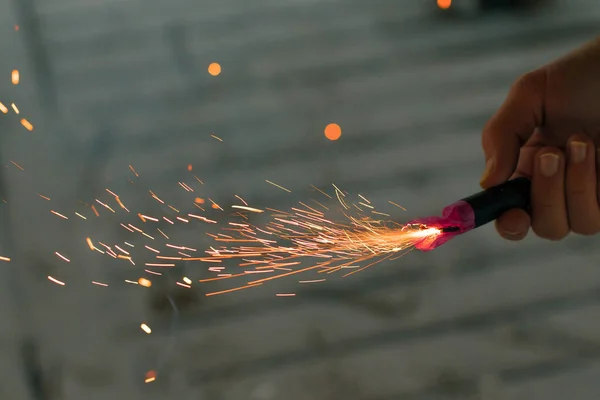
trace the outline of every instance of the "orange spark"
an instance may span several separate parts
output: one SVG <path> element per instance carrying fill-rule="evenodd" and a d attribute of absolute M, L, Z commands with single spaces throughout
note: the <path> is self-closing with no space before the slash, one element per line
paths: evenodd
<path fill-rule="evenodd" d="M 144 287 L 146 287 L 148 288 L 152 286 L 152 282 L 149 280 L 145 278 L 139 278 L 138 280 L 138 284 Z M 148 270 L 147 272 L 149 272 Z"/>
<path fill-rule="evenodd" d="M 11 160 L 10 161 L 14 166 L 23 171 L 24 169 L 23 167 Z"/>
<path fill-rule="evenodd" d="M 145 375 L 145 379 L 144 382 L 147 383 L 153 382 L 157 379 L 156 378 L 157 375 L 155 371 L 151 370 L 152 371 L 148 371 Z"/>
<path fill-rule="evenodd" d="M 8 109 L 4 104 L 0 102 L 0 111 L 5 114 L 7 114 L 8 113 Z"/>
<path fill-rule="evenodd" d="M 15 105 L 17 104 L 11 103 L 11 106 L 12 108 L 16 115 L 17 113 L 17 116 L 20 112 L 17 106 Z"/>
<path fill-rule="evenodd" d="M 0 261 L 10 262 L 11 260 L 10 258 L 2 256 L 0 256 Z"/>
<path fill-rule="evenodd" d="M 68 217 L 53 210 L 50 210 L 51 213 L 56 215 L 60 217 L 61 218 L 68 220 Z"/>
<path fill-rule="evenodd" d="M 33 131 L 34 128 L 32 124 L 26 119 L 21 119 L 21 121 L 20 121 L 23 127 L 24 127 L 29 131 Z"/>

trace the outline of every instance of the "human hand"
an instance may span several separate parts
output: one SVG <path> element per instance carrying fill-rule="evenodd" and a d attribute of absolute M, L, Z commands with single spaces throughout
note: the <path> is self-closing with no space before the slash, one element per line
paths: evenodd
<path fill-rule="evenodd" d="M 521 240 L 527 235 L 530 226 L 539 237 L 559 241 L 572 231 L 579 234 L 592 235 L 600 232 L 600 37 L 569 54 L 518 79 L 512 87 L 505 101 L 483 130 L 482 142 L 486 160 L 486 170 L 480 184 L 485 188 L 497 185 L 515 176 L 527 176 L 532 180 L 531 213 L 516 209 L 507 211 L 496 221 L 496 227 L 501 236 L 510 240 Z"/>

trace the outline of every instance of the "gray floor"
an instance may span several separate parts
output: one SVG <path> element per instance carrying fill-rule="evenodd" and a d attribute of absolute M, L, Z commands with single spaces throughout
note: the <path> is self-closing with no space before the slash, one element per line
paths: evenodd
<path fill-rule="evenodd" d="M 224 205 L 232 204 L 236 193 L 255 206 L 286 208 L 316 195 L 308 185 L 326 186 L 333 182 L 351 192 L 359 192 L 401 220 L 436 212 L 445 204 L 475 191 L 482 164 L 478 132 L 517 76 L 565 52 L 598 33 L 600 3 L 590 0 L 560 0 L 554 9 L 534 15 L 495 15 L 484 19 L 457 21 L 435 19 L 424 1 L 288 0 L 229 0 L 194 2 L 189 0 L 48 0 L 37 3 L 0 1 L 1 37 L 2 103 L 16 102 L 37 129 L 25 132 L 14 115 L 0 116 L 2 162 L 16 161 L 26 169 L 5 169 L 8 202 L 3 219 L 5 253 L 14 260 L 3 269 L 5 315 L 0 398 L 64 399 L 353 400 L 423 399 L 597 399 L 600 394 L 600 252 L 597 238 L 571 238 L 558 244 L 532 239 L 517 245 L 498 240 L 490 226 L 464 236 L 432 253 L 418 253 L 347 278 L 307 287 L 285 280 L 257 290 L 206 298 L 202 293 L 228 287 L 227 282 L 190 290 L 158 285 L 148 290 L 122 282 L 140 277 L 140 270 L 91 256 L 83 238 L 119 235 L 116 220 L 63 221 L 48 213 L 48 204 L 35 193 L 50 196 L 53 209 L 66 213 L 77 209 L 76 199 L 104 198 L 108 186 L 141 211 L 153 209 L 146 190 L 150 188 L 174 204 L 189 204 L 190 197 L 176 182 L 189 179 L 188 163 L 205 183 L 199 193 Z M 42 371 L 44 397 L 29 397 L 18 375 L 30 376 L 37 365 Z M 208 244 L 200 228 L 171 234 L 201 248 Z M 323 138 L 322 128 L 333 120 L 343 127 L 343 139 L 331 143 Z M 179 302 L 179 320 L 173 329 L 170 306 L 163 301 L 166 292 Z M 199 265 L 184 265 L 173 272 L 197 278 L 205 274 Z M 39 359 L 19 367 L 30 342 L 36 344 Z M 215 79 L 205 72 L 209 62 L 221 62 L 223 73 Z M 15 66 L 21 70 L 22 83 L 14 88 L 7 77 Z M 142 182 L 130 186 L 130 163 L 141 174 Z M 158 369 L 157 382 L 143 384 L 145 371 Z M 47 281 L 46 275 L 58 276 L 68 283 L 62 288 Z M 292 189 L 291 195 L 265 183 L 266 178 Z M 138 326 L 145 320 L 154 330 L 146 336 Z M 72 263 L 60 262 L 54 251 L 70 255 Z M 281 291 L 296 291 L 296 298 L 274 297 Z M 387 200 L 403 204 L 409 212 L 398 212 Z M 91 280 L 109 282 L 109 288 L 93 286 Z"/>

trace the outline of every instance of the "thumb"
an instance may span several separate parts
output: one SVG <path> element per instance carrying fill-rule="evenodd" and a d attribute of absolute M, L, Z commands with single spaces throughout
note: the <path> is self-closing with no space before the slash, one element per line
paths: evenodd
<path fill-rule="evenodd" d="M 498 185 L 508 180 L 516 169 L 519 156 L 520 147 L 531 137 L 535 128 L 543 124 L 545 91 L 546 85 L 546 69 L 539 69 L 523 76 L 513 84 L 506 99 L 495 115 L 487 122 L 482 135 L 482 143 L 486 161 L 486 167 L 480 183 L 483 188 L 487 188 Z"/>

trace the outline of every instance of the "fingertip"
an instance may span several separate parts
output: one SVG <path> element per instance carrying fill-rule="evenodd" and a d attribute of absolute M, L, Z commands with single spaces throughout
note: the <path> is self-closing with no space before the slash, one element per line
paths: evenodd
<path fill-rule="evenodd" d="M 500 216 L 496 221 L 496 228 L 500 236 L 508 240 L 517 241 L 524 239 L 527 235 L 531 225 L 531 219 L 528 213 L 521 209 L 512 209 Z"/>

